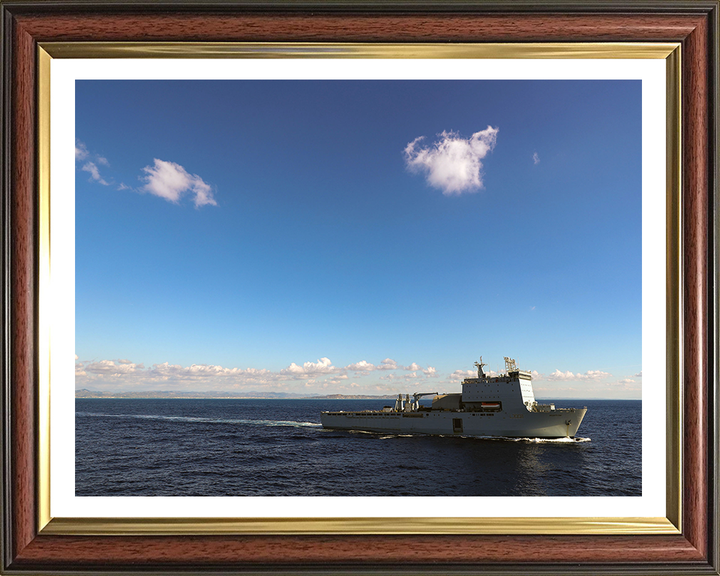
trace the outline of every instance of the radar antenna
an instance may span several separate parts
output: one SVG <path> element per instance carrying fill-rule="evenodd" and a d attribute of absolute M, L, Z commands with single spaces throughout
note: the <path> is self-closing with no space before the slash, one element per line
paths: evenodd
<path fill-rule="evenodd" d="M 482 355 L 480 358 L 480 362 L 476 362 L 473 364 L 477 367 L 478 371 L 478 378 L 484 378 L 485 376 L 483 369 L 483 367 L 487 365 L 488 364 L 483 363 L 482 359 Z"/>
<path fill-rule="evenodd" d="M 506 373 L 517 371 L 516 362 L 515 360 L 508 357 L 504 357 L 505 363 Z"/>

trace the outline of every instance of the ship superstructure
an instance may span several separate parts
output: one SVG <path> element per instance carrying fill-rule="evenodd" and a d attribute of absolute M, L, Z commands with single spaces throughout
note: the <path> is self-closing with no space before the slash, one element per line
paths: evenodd
<path fill-rule="evenodd" d="M 394 406 L 387 406 L 380 410 L 348 411 L 329 411 L 321 413 L 321 421 L 324 428 L 396 433 L 418 433 L 444 435 L 537 438 L 574 438 L 587 410 L 586 408 L 556 408 L 554 404 L 540 404 L 535 400 L 531 372 L 518 369 L 514 360 L 505 356 L 505 373 L 490 375 L 485 373 L 482 358 L 475 365 L 478 371 L 477 377 L 463 380 L 461 393 L 439 394 L 434 392 L 399 395 Z M 419 399 L 428 395 L 433 395 L 432 406 L 421 406 Z"/>

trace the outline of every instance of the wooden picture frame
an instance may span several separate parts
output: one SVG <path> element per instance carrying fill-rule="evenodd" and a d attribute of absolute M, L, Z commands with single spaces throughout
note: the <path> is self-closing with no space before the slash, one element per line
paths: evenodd
<path fill-rule="evenodd" d="M 574 2 L 549 4 L 515 3 L 322 3 L 318 4 L 272 3 L 147 2 L 17 1 L 2 1 L 2 179 L 3 337 L 2 572 L 19 573 L 183 571 L 319 573 L 376 572 L 602 573 L 719 573 L 718 504 L 717 271 L 716 267 L 718 2 Z M 160 529 L 141 535 L 129 525 L 99 536 L 46 529 L 41 519 L 44 493 L 38 454 L 45 430 L 39 419 L 39 375 L 45 352 L 39 341 L 40 189 L 45 160 L 38 146 L 41 133 L 39 87 L 42 43 L 62 43 L 71 50 L 74 42 L 166 42 L 446 43 L 656 42 L 681 44 L 681 202 L 676 220 L 681 244 L 679 290 L 682 324 L 678 329 L 678 355 L 668 372 L 679 372 L 681 396 L 677 409 L 682 426 L 678 451 L 682 472 L 677 484 L 681 532 L 654 534 L 523 534 L 500 527 L 496 534 L 401 533 L 383 534 L 302 533 L 293 535 L 233 534 L 223 530 L 166 534 Z"/>

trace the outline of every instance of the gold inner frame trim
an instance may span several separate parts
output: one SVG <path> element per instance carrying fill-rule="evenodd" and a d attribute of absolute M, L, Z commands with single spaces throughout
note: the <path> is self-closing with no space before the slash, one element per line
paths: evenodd
<path fill-rule="evenodd" d="M 682 531 L 681 493 L 683 488 L 682 477 L 682 416 L 683 412 L 682 367 L 682 328 L 683 324 L 682 287 L 680 280 L 680 273 L 682 265 L 682 222 L 681 205 L 682 183 L 682 156 L 681 145 L 682 123 L 681 107 L 682 49 L 680 45 L 666 59 L 666 234 L 667 242 L 666 267 L 666 422 L 666 517 Z"/>
<path fill-rule="evenodd" d="M 50 350 L 50 334 L 51 322 L 49 285 L 50 281 L 50 78 L 51 58 L 45 50 L 39 49 L 37 62 L 38 86 L 37 170 L 39 191 L 38 217 L 39 221 L 38 242 L 39 246 L 38 263 L 38 281 L 40 287 L 38 297 L 38 368 L 39 374 L 37 404 L 38 432 L 38 500 L 39 526 L 43 526 L 50 521 Z"/>
<path fill-rule="evenodd" d="M 38 44 L 38 135 L 37 148 L 39 228 L 39 311 L 38 476 L 38 528 L 42 534 L 65 535 L 316 534 L 572 534 L 580 535 L 679 534 L 681 529 L 682 456 L 681 449 L 682 428 L 681 347 L 682 316 L 680 276 L 681 264 L 680 224 L 681 174 L 681 61 L 680 43 L 409 44 L 249 43 L 141 43 L 62 42 Z M 667 63 L 666 91 L 667 263 L 667 312 L 666 517 L 589 518 L 585 517 L 461 518 L 52 518 L 50 507 L 50 314 L 49 304 L 50 260 L 50 75 L 52 58 L 344 58 L 443 59 L 664 59 Z"/>
<path fill-rule="evenodd" d="M 201 43 L 166 42 L 151 43 L 115 42 L 48 42 L 39 44 L 52 58 L 292 58 L 348 58 L 439 59 L 443 58 L 468 59 L 665 59 L 678 47 L 678 43 L 561 43 L 443 44 L 297 43 L 223 43 L 219 42 Z"/>
<path fill-rule="evenodd" d="M 43 529 L 42 534 L 73 535 L 171 535 L 212 534 L 235 535 L 247 534 L 320 535 L 343 534 L 515 534 L 551 535 L 556 534 L 591 535 L 608 534 L 678 534 L 676 527 L 666 518 L 557 518 L 384 518 L 257 518 L 235 519 L 191 518 L 157 519 L 135 518 L 114 518 L 54 519 Z"/>

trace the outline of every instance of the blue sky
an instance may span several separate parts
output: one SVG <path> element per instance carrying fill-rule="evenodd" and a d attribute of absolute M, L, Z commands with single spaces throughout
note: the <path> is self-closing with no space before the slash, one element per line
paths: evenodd
<path fill-rule="evenodd" d="M 213 390 L 364 394 L 422 391 L 454 391 L 480 354 L 497 371 L 506 355 L 517 359 L 519 367 L 534 371 L 538 397 L 640 398 L 641 381 L 641 83 L 635 81 L 80 81 L 76 82 L 76 387 L 100 390 Z"/>

